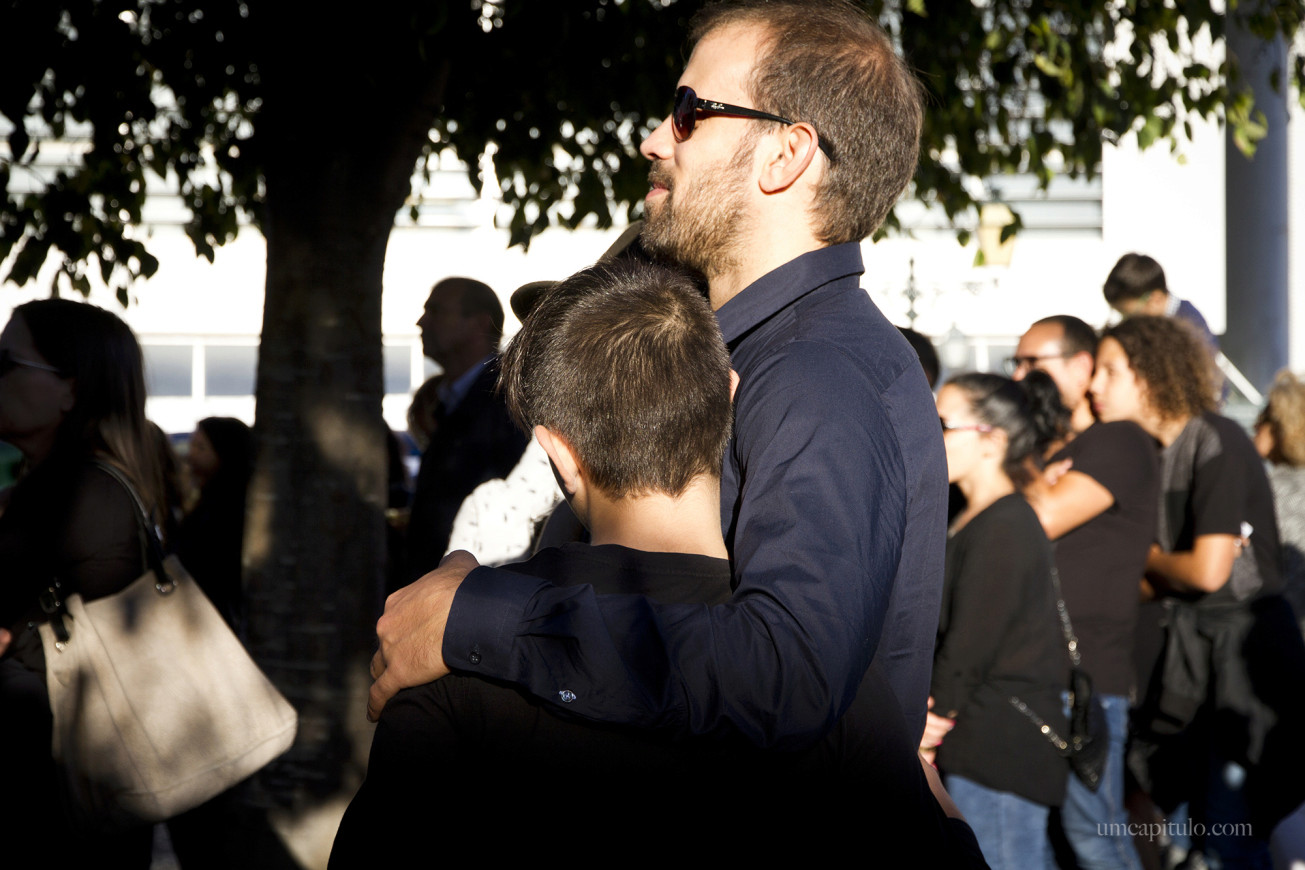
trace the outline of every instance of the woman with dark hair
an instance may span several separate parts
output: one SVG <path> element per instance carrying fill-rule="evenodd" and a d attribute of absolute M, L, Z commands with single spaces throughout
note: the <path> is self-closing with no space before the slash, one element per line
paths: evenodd
<path fill-rule="evenodd" d="M 178 538 L 177 552 L 182 562 L 231 627 L 239 633 L 242 617 L 241 559 L 247 491 L 254 460 L 252 431 L 243 421 L 228 417 L 209 417 L 200 421 L 191 437 L 187 461 L 193 481 L 198 490 L 198 499 L 183 520 Z"/>
<path fill-rule="evenodd" d="M 1279 544 L 1271 492 L 1258 454 L 1241 426 L 1213 412 L 1217 388 L 1212 360 L 1200 337 L 1182 322 L 1162 317 L 1135 317 L 1104 331 L 1092 387 L 1095 409 L 1102 421 L 1133 420 L 1162 445 L 1158 540 L 1148 556 L 1142 597 L 1160 599 L 1142 619 L 1154 626 L 1157 606 L 1163 631 L 1160 655 L 1149 670 L 1149 686 L 1135 717 L 1136 735 L 1129 767 L 1165 812 L 1189 801 L 1196 836 L 1193 846 L 1217 857 L 1224 867 L 1263 865 L 1267 834 L 1305 798 L 1305 758 L 1299 738 L 1304 720 L 1299 688 L 1305 681 L 1305 649 L 1281 593 Z"/>
<path fill-rule="evenodd" d="M 56 579 L 65 592 L 78 592 L 88 601 L 120 591 L 144 572 L 142 544 L 132 498 L 123 486 L 95 463 L 111 463 L 131 482 L 148 508 L 156 508 L 164 485 L 144 415 L 145 391 L 140 347 L 130 329 L 116 315 L 87 304 L 49 298 L 18 306 L 0 336 L 0 437 L 23 452 L 26 468 L 0 521 L 0 652 L 0 752 L 5 753 L 5 776 L 12 787 L 5 825 L 23 835 L 7 841 L 6 849 L 30 847 L 73 863 L 149 866 L 151 838 L 147 825 L 110 836 L 72 830 L 62 811 L 51 750 L 52 722 L 45 680 L 45 661 L 36 625 L 45 619 L 40 596 Z"/>
<path fill-rule="evenodd" d="M 987 859 L 993 868 L 1045 867 L 1049 854 L 1046 832 L 1048 811 L 1063 800 L 1068 767 L 1042 726 L 1059 737 L 1067 734 L 1061 694 L 1068 684 L 1069 660 L 1057 612 L 1051 547 L 1034 512 L 1019 492 L 1066 420 L 1055 385 L 1043 372 L 1034 372 L 1020 383 L 996 375 L 975 373 L 955 377 L 941 388 L 936 402 L 943 429 L 950 481 L 958 486 L 968 502 L 952 523 L 947 544 L 943 596 L 934 662 L 931 705 L 922 751 L 934 752 L 949 792 L 971 825 Z"/>

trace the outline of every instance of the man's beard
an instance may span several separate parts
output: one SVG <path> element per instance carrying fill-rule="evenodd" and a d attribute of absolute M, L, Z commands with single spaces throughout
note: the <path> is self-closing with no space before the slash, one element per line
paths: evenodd
<path fill-rule="evenodd" d="M 649 172 L 649 182 L 663 185 L 667 192 L 660 203 L 647 207 L 641 241 L 645 251 L 659 259 L 669 260 L 696 270 L 708 277 L 728 271 L 736 266 L 743 246 L 746 227 L 745 193 L 752 163 L 752 149 L 742 148 L 732 159 L 701 169 L 700 180 L 677 184 L 659 161 Z"/>

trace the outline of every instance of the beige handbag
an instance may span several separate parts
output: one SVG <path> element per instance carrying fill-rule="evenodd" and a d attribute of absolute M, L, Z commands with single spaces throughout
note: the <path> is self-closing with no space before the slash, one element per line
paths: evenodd
<path fill-rule="evenodd" d="M 57 581 L 44 599 L 52 618 L 40 628 L 53 721 L 52 755 L 60 769 L 70 811 L 78 822 L 96 827 L 160 821 L 201 804 L 256 772 L 291 746 L 296 732 L 297 714 L 256 665 L 216 609 L 174 556 L 163 557 L 159 540 L 133 487 L 115 467 L 96 463 L 131 492 L 148 555 L 149 570 L 120 593 L 86 603 L 76 592 L 62 596 Z"/>

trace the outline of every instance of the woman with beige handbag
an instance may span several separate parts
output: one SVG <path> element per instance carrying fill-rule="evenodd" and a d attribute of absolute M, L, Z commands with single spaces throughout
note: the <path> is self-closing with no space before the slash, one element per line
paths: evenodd
<path fill-rule="evenodd" d="M 36 849 L 57 842 L 61 853 L 106 859 L 116 866 L 149 866 L 151 830 L 145 824 L 108 833 L 74 835 L 61 805 L 59 781 L 50 748 L 52 720 L 45 678 L 45 660 L 36 626 L 45 620 L 41 605 L 54 578 L 90 601 L 122 590 L 145 571 L 132 501 L 120 485 L 92 463 L 98 457 L 115 463 L 131 478 L 145 501 L 156 509 L 161 477 L 147 448 L 140 350 L 129 328 L 117 317 L 99 308 L 63 300 L 41 300 L 18 307 L 0 337 L 0 437 L 23 452 L 26 471 L 13 489 L 0 523 L 0 625 L 11 631 L 12 643 L 0 667 L 0 752 L 4 753 L 6 777 L 16 789 L 6 825 Z"/>
<path fill-rule="evenodd" d="M 150 866 L 151 823 L 197 804 L 252 772 L 288 746 L 294 734 L 294 713 L 244 654 L 234 637 L 172 559 L 165 565 L 155 522 L 170 513 L 162 503 L 163 479 L 144 416 L 145 392 L 140 344 L 121 318 L 91 305 L 48 298 L 20 305 L 0 335 L 0 437 L 23 452 L 26 471 L 13 488 L 0 521 L 0 752 L 10 799 L 4 816 L 7 858 L 30 854 L 98 866 Z M 273 710 L 270 730 L 250 736 L 239 726 L 238 741 L 259 743 L 257 751 L 240 750 L 241 763 L 230 767 L 227 734 L 197 736 L 173 717 L 180 702 L 189 721 L 203 723 L 209 714 L 192 700 L 197 692 L 188 662 L 198 654 L 202 669 L 253 672 L 256 678 L 233 691 Z M 215 623 L 225 635 L 213 639 L 198 626 Z M 177 636 L 178 617 L 188 624 Z M 189 748 L 191 758 L 172 758 Z M 226 720 L 211 731 L 228 731 Z"/>

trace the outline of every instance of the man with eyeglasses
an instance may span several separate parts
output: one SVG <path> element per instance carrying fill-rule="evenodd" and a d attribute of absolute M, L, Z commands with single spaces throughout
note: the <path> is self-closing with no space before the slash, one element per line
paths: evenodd
<path fill-rule="evenodd" d="M 1070 426 L 1074 433 L 1082 432 L 1096 422 L 1092 409 L 1088 391 L 1095 365 L 1096 334 L 1090 326 L 1079 318 L 1066 315 L 1057 315 L 1037 321 L 1020 337 L 1014 356 L 1005 359 L 1006 372 L 1015 380 L 1020 381 L 1033 369 L 1041 370 L 1050 376 L 1059 389 L 1062 401 L 1071 414 Z"/>
<path fill-rule="evenodd" d="M 641 146 L 651 163 L 643 245 L 651 253 L 701 271 L 741 382 L 735 400 L 735 427 L 722 472 L 721 515 L 736 584 L 730 601 L 710 607 L 658 606 L 642 598 L 596 596 L 590 588 L 529 584 L 458 558 L 392 598 L 379 624 L 369 715 L 375 716 L 395 690 L 456 671 L 502 680 L 581 718 L 691 734 L 737 736 L 759 746 L 806 747 L 826 733 L 846 709 L 872 660 L 895 692 L 917 739 L 923 727 L 940 593 L 946 516 L 946 464 L 931 394 L 913 350 L 858 286 L 862 265 L 859 243 L 878 227 L 914 172 L 922 114 L 920 88 L 884 32 L 848 3 L 740 2 L 707 7 L 692 23 L 693 53 L 679 83 L 673 112 Z"/>
<path fill-rule="evenodd" d="M 1123 771 L 1129 701 L 1134 689 L 1133 645 L 1139 605 L 1138 585 L 1155 532 L 1159 481 L 1158 454 L 1152 439 L 1133 422 L 1096 423 L 1089 392 L 1097 340 L 1094 330 L 1078 317 L 1059 315 L 1037 320 L 1021 338 L 1007 366 L 1017 381 L 1036 368 L 1052 377 L 1071 416 L 1069 441 L 1047 458 L 1052 465 L 1068 461 L 1071 467 L 1053 487 L 1037 481 L 1025 494 L 1055 547 L 1055 559 L 1065 607 L 1077 636 L 1081 662 L 1104 706 L 1109 734 L 1109 750 L 1100 785 L 1095 792 L 1071 775 L 1059 816 L 1060 824 L 1081 868 L 1088 870 L 1099 868 L 1141 868 L 1127 831 L 1128 815 L 1123 803 Z"/>

